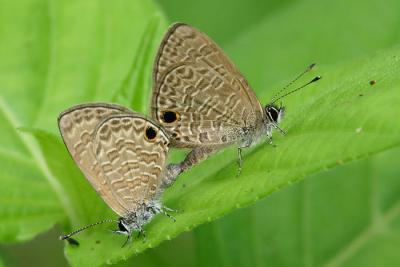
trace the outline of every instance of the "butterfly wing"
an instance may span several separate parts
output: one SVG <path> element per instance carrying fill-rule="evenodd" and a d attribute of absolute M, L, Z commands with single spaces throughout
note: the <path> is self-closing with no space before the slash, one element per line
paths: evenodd
<path fill-rule="evenodd" d="M 61 113 L 58 120 L 59 129 L 63 140 L 70 154 L 82 172 L 93 187 L 107 204 L 118 214 L 124 213 L 124 207 L 119 203 L 116 200 L 109 188 L 105 186 L 106 181 L 98 162 L 93 152 L 93 138 L 94 130 L 101 120 L 111 115 L 125 113 L 131 113 L 131 111 L 121 106 L 99 103 L 93 103 L 89 104 L 84 104 L 75 106 Z"/>
<path fill-rule="evenodd" d="M 153 80 L 152 111 L 152 117 L 163 126 L 173 137 L 175 145 L 179 147 L 196 147 L 202 145 L 217 145 L 237 141 L 243 127 L 249 127 L 257 125 L 262 120 L 264 112 L 258 100 L 245 79 L 219 47 L 207 36 L 190 26 L 180 23 L 171 26 L 161 43 L 154 65 Z"/>
<path fill-rule="evenodd" d="M 161 188 L 165 162 L 169 148 L 169 140 L 166 134 L 160 127 L 150 120 L 136 113 L 109 116 L 99 124 L 95 134 L 95 151 L 96 157 L 101 166 L 107 185 L 120 205 L 124 207 L 126 211 L 133 211 L 143 204 L 154 199 L 160 192 Z"/>

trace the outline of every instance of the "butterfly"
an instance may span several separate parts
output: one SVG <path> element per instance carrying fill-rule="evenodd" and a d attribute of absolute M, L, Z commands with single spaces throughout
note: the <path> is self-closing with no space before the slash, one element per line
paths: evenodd
<path fill-rule="evenodd" d="M 266 136 L 270 143 L 272 142 L 272 131 L 276 129 L 285 134 L 278 126 L 283 118 L 285 109 L 283 106 L 277 106 L 275 102 L 290 93 L 281 96 L 277 95 L 266 106 L 262 106 L 248 82 L 221 49 L 208 36 L 196 29 L 184 23 L 175 23 L 168 30 L 162 40 L 154 62 L 153 77 L 153 87 L 151 105 L 151 117 L 164 128 L 171 138 L 171 146 L 178 148 L 188 148 L 192 149 L 183 162 L 177 165 L 181 172 L 186 170 L 215 152 L 229 145 L 238 144 L 237 150 L 238 154 L 239 174 L 242 166 L 242 149 L 249 147 L 259 142 L 262 137 Z M 313 63 L 309 68 L 298 77 L 311 70 L 314 65 Z M 319 75 L 306 85 L 320 79 Z"/>
<path fill-rule="evenodd" d="M 113 232 L 128 235 L 125 245 L 129 240 L 135 230 L 144 235 L 143 226 L 151 220 L 157 213 L 162 213 L 172 218 L 167 212 L 172 210 L 162 205 L 159 198 L 165 188 L 172 184 L 177 175 L 170 171 L 165 164 L 170 145 L 170 139 L 163 129 L 152 120 L 121 106 L 101 103 L 91 103 L 78 105 L 68 109 L 60 114 L 58 121 L 59 129 L 63 140 L 69 152 L 73 159 L 92 186 L 111 209 L 120 216 L 118 220 L 106 220 L 89 225 L 71 233 L 60 237 L 60 239 L 70 239 L 74 235 L 92 226 L 107 222 L 116 222 L 119 228 Z"/>

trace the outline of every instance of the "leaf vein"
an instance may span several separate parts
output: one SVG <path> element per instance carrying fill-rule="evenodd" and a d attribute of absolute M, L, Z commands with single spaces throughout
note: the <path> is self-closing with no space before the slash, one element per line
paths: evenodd
<path fill-rule="evenodd" d="M 4 99 L 0 95 L 0 108 L 3 112 L 6 118 L 10 123 L 15 131 L 17 135 L 30 153 L 33 159 L 36 163 L 39 170 L 47 180 L 59 198 L 62 206 L 63 206 L 66 212 L 74 223 L 79 222 L 78 218 L 71 204 L 67 194 L 55 176 L 51 172 L 37 143 L 33 137 L 27 134 L 23 134 L 16 129 L 22 125 L 12 110 L 8 105 Z"/>

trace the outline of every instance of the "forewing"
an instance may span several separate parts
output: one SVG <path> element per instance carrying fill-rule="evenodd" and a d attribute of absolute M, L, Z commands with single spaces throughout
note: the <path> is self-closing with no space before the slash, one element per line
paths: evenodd
<path fill-rule="evenodd" d="M 115 105 L 99 103 L 92 103 L 90 104 L 84 104 L 75 106 L 61 113 L 58 120 L 59 129 L 64 142 L 70 154 L 87 179 L 102 198 L 117 214 L 122 214 L 124 210 L 123 206 L 118 203 L 110 190 L 106 185 L 105 180 L 98 162 L 93 152 L 93 137 L 94 131 L 100 121 L 109 116 L 124 113 L 131 113 L 131 111 L 123 107 Z"/>
<path fill-rule="evenodd" d="M 219 47 L 208 37 L 194 28 L 184 24 L 178 23 L 170 27 L 161 44 L 154 64 L 152 106 L 152 116 L 170 132 L 175 142 L 184 146 L 194 147 L 208 144 L 225 143 L 227 132 L 236 132 L 247 126 L 254 126 L 262 120 L 263 110 L 258 100 L 245 79 Z M 221 132 L 210 132 L 213 130 L 200 123 L 205 121 L 215 121 L 225 125 L 229 128 Z M 199 136 L 207 131 L 212 136 L 209 142 L 204 140 Z M 170 118 L 165 116 L 175 112 L 176 120 L 172 122 Z"/>
<path fill-rule="evenodd" d="M 162 176 L 169 146 L 169 139 L 162 129 L 150 120 L 138 114 L 131 114 L 127 115 L 116 115 L 108 117 L 100 123 L 96 131 L 95 138 L 95 153 L 105 176 L 107 185 L 110 189 L 118 203 L 124 207 L 126 211 L 134 211 L 142 204 L 154 199 L 158 194 L 162 184 Z"/>

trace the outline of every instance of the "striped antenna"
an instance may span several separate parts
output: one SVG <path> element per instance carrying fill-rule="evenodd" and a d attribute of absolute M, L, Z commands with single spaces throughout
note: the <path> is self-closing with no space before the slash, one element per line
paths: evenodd
<path fill-rule="evenodd" d="M 294 79 L 285 86 L 280 90 L 272 97 L 271 102 L 272 103 L 276 102 L 277 100 L 282 98 L 282 97 L 290 94 L 295 91 L 299 90 L 300 89 L 295 89 L 295 90 L 289 93 L 287 93 L 282 96 L 279 95 L 282 93 L 305 74 L 310 71 L 315 67 L 316 63 L 312 63 L 314 64 L 309 65 L 305 70 Z"/>
<path fill-rule="evenodd" d="M 104 223 L 117 222 L 116 220 L 110 219 L 105 219 L 107 220 L 100 221 L 83 227 L 72 232 L 68 234 L 59 236 L 59 239 L 62 240 L 69 239 L 70 237 L 83 231 L 94 226 L 96 226 Z"/>
<path fill-rule="evenodd" d="M 323 77 L 320 76 L 316 76 L 316 77 L 307 83 L 291 91 L 290 91 L 287 93 L 277 98 L 273 101 L 270 103 L 272 104 L 281 99 L 301 89 L 309 85 L 310 84 L 319 80 Z"/>

